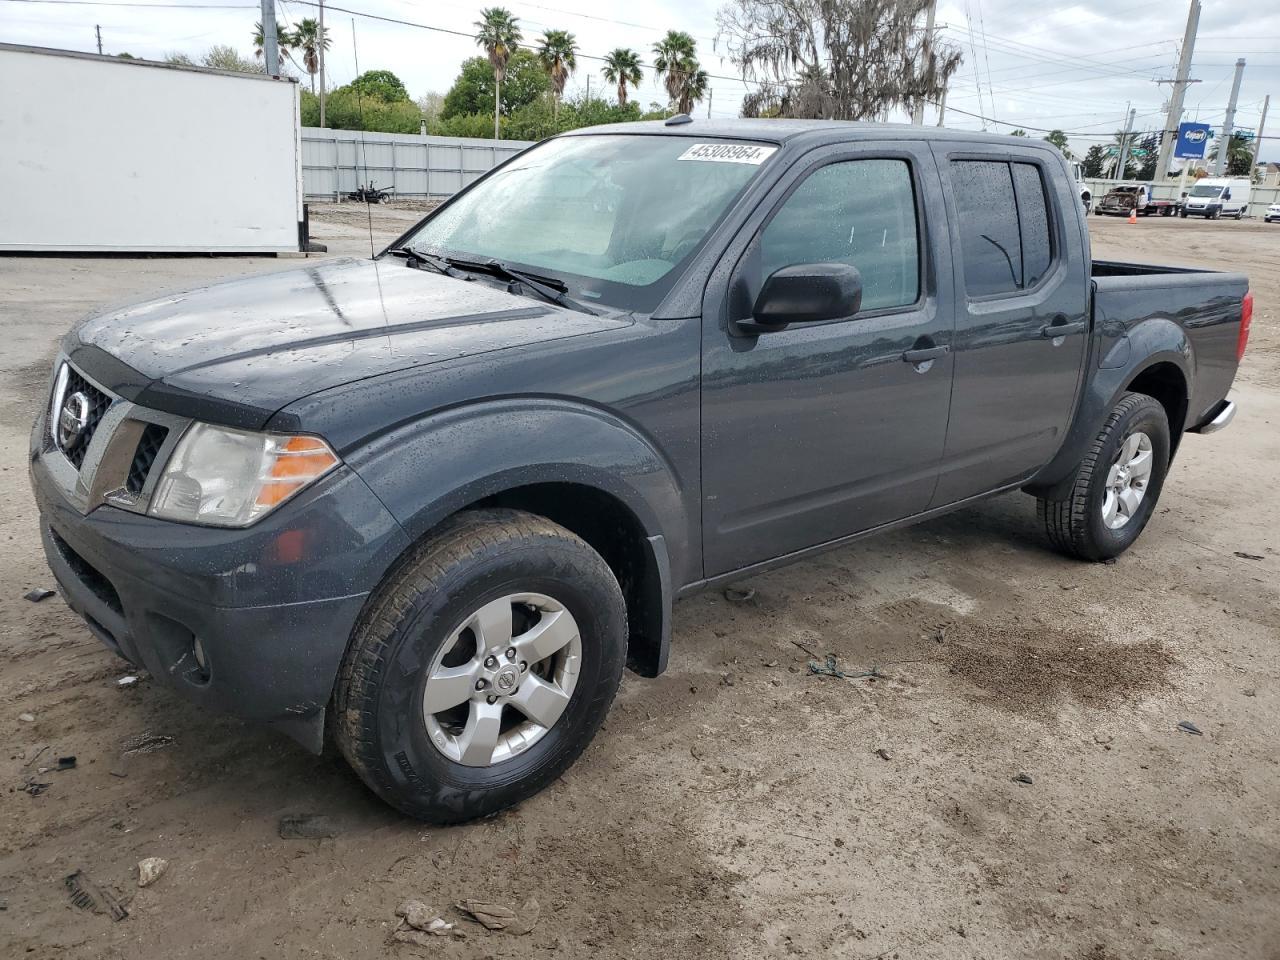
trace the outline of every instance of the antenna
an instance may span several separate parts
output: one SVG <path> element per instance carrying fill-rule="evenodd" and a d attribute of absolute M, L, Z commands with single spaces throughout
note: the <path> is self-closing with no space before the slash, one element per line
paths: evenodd
<path fill-rule="evenodd" d="M 367 147 L 365 137 L 365 122 L 363 113 L 362 96 L 359 84 L 360 72 L 358 62 L 358 51 L 356 37 L 356 26 L 354 16 L 351 21 L 353 44 L 353 58 L 356 74 L 355 87 L 357 98 L 358 114 L 360 121 L 360 137 L 363 177 L 368 178 L 369 174 L 367 159 Z M 372 199 L 370 195 L 373 184 L 370 179 L 369 184 L 369 190 L 365 190 L 363 184 L 358 182 L 359 191 L 365 200 L 366 206 L 371 258 L 376 260 L 376 253 L 372 221 Z"/>

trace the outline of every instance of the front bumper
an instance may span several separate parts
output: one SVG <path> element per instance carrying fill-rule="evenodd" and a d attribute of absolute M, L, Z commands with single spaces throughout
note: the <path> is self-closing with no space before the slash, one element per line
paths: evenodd
<path fill-rule="evenodd" d="M 30 466 L 46 558 L 65 599 L 103 643 L 197 705 L 276 725 L 315 752 L 322 746 L 324 711 L 349 637 L 366 596 L 409 541 L 400 527 L 359 477 L 344 467 L 246 530 L 209 528 L 170 522 L 103 504 L 85 514 L 57 483 L 47 461 L 63 454 L 33 447 Z"/>

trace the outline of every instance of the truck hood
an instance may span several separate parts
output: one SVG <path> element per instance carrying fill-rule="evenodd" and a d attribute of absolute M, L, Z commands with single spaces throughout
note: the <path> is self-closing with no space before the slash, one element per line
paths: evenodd
<path fill-rule="evenodd" d="M 137 404 L 257 430 L 280 408 L 304 396 L 350 382 L 412 367 L 438 364 L 503 349 L 592 333 L 627 325 L 627 319 L 590 315 L 516 296 L 486 282 L 454 279 L 389 258 L 379 261 L 343 260 L 221 283 L 90 316 L 70 334 L 66 347 L 74 363 L 94 378 Z"/>

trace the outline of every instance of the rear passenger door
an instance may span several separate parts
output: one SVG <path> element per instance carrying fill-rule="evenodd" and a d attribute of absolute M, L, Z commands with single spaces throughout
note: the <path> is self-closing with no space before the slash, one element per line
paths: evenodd
<path fill-rule="evenodd" d="M 1049 461 L 1060 446 L 1071 421 L 1082 377 L 1089 323 L 1089 269 L 1079 231 L 1078 200 L 1072 197 L 1061 159 L 1047 151 L 1029 150 L 1025 154 L 975 153 L 970 148 L 933 145 L 947 189 L 957 311 L 954 381 L 946 445 L 938 485 L 930 506 L 940 506 L 1023 481 Z"/>

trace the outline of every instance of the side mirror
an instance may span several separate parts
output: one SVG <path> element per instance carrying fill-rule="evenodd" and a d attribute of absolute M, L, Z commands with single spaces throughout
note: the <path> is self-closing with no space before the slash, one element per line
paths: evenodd
<path fill-rule="evenodd" d="M 753 306 L 751 319 L 737 322 L 739 329 L 751 335 L 782 330 L 792 323 L 815 322 L 850 317 L 859 312 L 862 295 L 861 273 L 851 265 L 839 263 L 815 263 L 793 265 L 779 269 L 767 278 Z"/>

